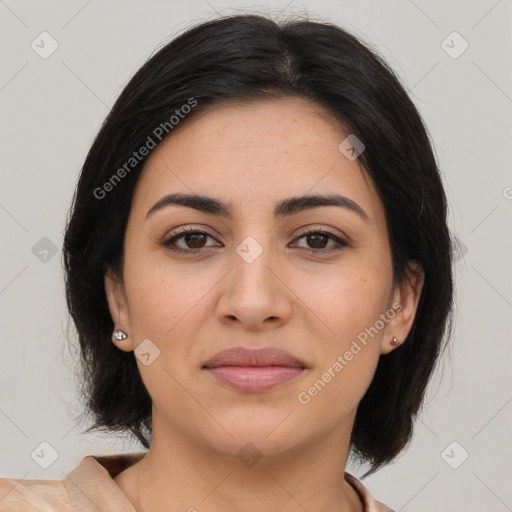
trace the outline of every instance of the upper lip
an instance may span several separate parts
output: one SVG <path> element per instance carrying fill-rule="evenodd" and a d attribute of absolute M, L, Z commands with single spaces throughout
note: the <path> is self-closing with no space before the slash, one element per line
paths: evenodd
<path fill-rule="evenodd" d="M 305 363 L 285 350 L 272 347 L 266 347 L 258 349 L 250 349 L 242 347 L 236 347 L 220 351 L 204 363 L 203 367 L 210 368 L 224 366 L 282 366 L 306 368 Z"/>

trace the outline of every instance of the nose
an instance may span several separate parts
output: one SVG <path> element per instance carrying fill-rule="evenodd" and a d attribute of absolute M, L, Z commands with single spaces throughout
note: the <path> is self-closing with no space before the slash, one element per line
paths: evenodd
<path fill-rule="evenodd" d="M 243 257 L 243 250 L 239 254 L 235 250 L 231 259 L 232 268 L 224 280 L 220 298 L 217 307 L 217 315 L 221 322 L 230 325 L 239 323 L 247 331 L 263 331 L 284 325 L 291 317 L 293 295 L 286 283 L 286 279 L 283 268 L 279 266 L 276 258 L 272 256 L 270 249 L 265 249 L 254 261 Z"/>

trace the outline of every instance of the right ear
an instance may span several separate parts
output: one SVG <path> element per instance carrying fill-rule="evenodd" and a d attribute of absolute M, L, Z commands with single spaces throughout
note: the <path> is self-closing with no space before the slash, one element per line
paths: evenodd
<path fill-rule="evenodd" d="M 132 335 L 131 322 L 127 300 L 123 281 L 119 278 L 115 272 L 110 269 L 104 274 L 104 280 L 105 292 L 111 317 L 114 325 L 114 329 L 121 329 L 129 336 L 123 340 L 111 340 L 120 350 L 128 352 L 135 349 L 134 342 Z"/>

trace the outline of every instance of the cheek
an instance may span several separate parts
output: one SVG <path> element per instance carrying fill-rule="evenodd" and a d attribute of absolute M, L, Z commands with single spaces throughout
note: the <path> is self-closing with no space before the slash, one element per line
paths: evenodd
<path fill-rule="evenodd" d="M 216 287 L 226 271 L 208 267 L 203 261 L 192 264 L 184 262 L 173 262 L 161 251 L 143 253 L 138 257 L 134 252 L 131 261 L 127 260 L 125 274 L 127 295 L 136 343 L 148 338 L 158 346 L 162 356 L 159 362 L 175 369 L 179 366 L 178 372 L 184 371 L 177 362 L 190 360 L 201 331 L 212 316 L 214 305 L 213 300 Z"/>
<path fill-rule="evenodd" d="M 153 265 L 149 264 L 138 270 L 133 285 L 129 290 L 130 294 L 129 300 L 134 327 L 145 331 L 148 338 L 150 334 L 162 342 L 172 336 L 173 331 L 178 331 L 180 326 L 190 323 L 194 317 L 194 308 L 199 307 L 201 299 L 212 285 L 208 279 L 199 279 L 198 276 L 179 268 L 167 268 L 162 264 Z"/>
<path fill-rule="evenodd" d="M 348 361 L 344 353 L 336 354 L 328 364 L 306 380 L 297 394 L 296 401 L 301 423 L 304 429 L 310 429 L 318 428 L 318 418 L 322 418 L 323 428 L 328 429 L 342 425 L 344 421 L 349 420 L 355 413 L 360 402 L 370 385 L 378 363 L 378 357 L 362 347 L 358 353 L 351 355 L 352 359 Z"/>
<path fill-rule="evenodd" d="M 388 290 L 384 279 L 380 281 L 368 272 L 364 273 L 346 271 L 337 277 L 323 281 L 322 285 L 310 290 L 308 306 L 320 317 L 321 323 L 326 326 L 326 335 L 316 337 L 316 364 L 297 395 L 297 401 L 305 415 L 303 420 L 307 422 L 319 416 L 324 417 L 326 424 L 338 424 L 355 410 L 370 385 L 380 357 L 382 330 L 376 334 L 372 329 L 385 307 Z"/>
<path fill-rule="evenodd" d="M 143 382 L 155 403 L 164 403 L 171 395 L 177 404 L 187 400 L 180 383 L 187 379 L 187 367 L 181 363 L 190 360 L 196 334 L 204 322 L 202 302 L 206 299 L 205 295 L 214 285 L 214 276 L 200 276 L 184 266 L 166 264 L 161 258 L 146 255 L 142 258 L 133 258 L 131 264 L 126 264 L 126 288 L 136 346 L 148 338 L 156 347 L 149 344 L 152 362 L 147 366 L 142 360 L 136 360 Z"/>
<path fill-rule="evenodd" d="M 335 340 L 338 348 L 342 348 L 343 344 L 374 324 L 386 307 L 391 285 L 389 272 L 381 268 L 354 261 L 353 265 L 349 263 L 334 267 L 322 273 L 305 273 L 294 285 L 294 290 L 322 326 L 322 331 L 326 337 L 326 341 Z"/>
<path fill-rule="evenodd" d="M 379 315 L 385 312 L 391 284 L 391 269 L 368 261 L 363 258 L 355 258 L 349 262 L 347 257 L 344 265 L 330 270 L 323 275 L 318 274 L 302 282 L 298 294 L 308 298 L 304 302 L 313 314 L 323 334 L 317 331 L 316 348 L 317 364 L 307 382 L 312 388 L 303 389 L 308 396 L 304 399 L 314 401 L 317 407 L 323 408 L 342 400 L 344 404 L 337 413 L 356 407 L 371 382 L 380 357 L 381 343 L 383 332 Z"/>

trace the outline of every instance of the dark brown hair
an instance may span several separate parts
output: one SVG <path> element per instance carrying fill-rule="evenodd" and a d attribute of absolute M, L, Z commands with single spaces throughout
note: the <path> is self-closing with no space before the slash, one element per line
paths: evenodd
<path fill-rule="evenodd" d="M 124 235 L 135 187 L 147 157 L 132 162 L 133 152 L 147 144 L 148 136 L 160 143 L 154 132 L 172 135 L 172 117 L 184 105 L 197 102 L 183 123 L 211 105 L 228 100 L 247 100 L 299 96 L 321 105 L 366 145 L 358 159 L 373 181 L 385 209 L 391 248 L 395 283 L 404 281 L 410 260 L 420 263 L 426 276 L 413 326 L 403 345 L 381 358 L 372 382 L 359 405 L 351 437 L 351 454 L 371 467 L 369 474 L 396 457 L 411 439 L 414 418 L 420 409 L 426 388 L 441 351 L 451 332 L 453 244 L 447 224 L 447 203 L 430 138 L 418 112 L 396 75 L 374 49 L 343 29 L 332 24 L 301 19 L 279 23 L 259 15 L 236 15 L 205 22 L 191 28 L 158 50 L 134 75 L 118 98 L 94 140 L 81 171 L 67 223 L 63 250 L 68 308 L 77 329 L 81 353 L 81 395 L 94 419 L 91 428 L 130 432 L 148 449 L 151 438 L 151 399 L 141 379 L 133 352 L 122 352 L 110 340 L 113 326 L 104 289 L 104 275 L 108 268 L 118 270 L 122 259 Z"/>

